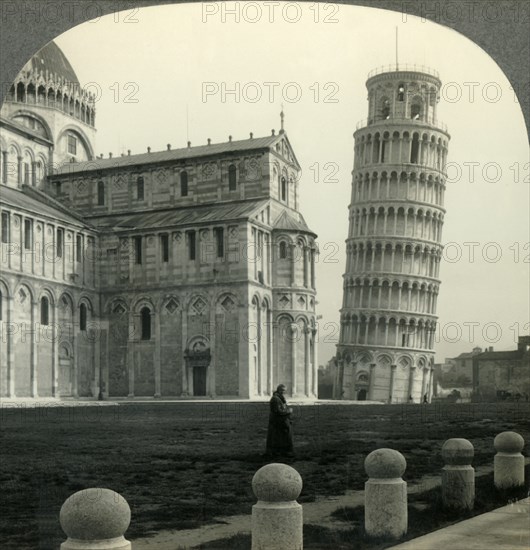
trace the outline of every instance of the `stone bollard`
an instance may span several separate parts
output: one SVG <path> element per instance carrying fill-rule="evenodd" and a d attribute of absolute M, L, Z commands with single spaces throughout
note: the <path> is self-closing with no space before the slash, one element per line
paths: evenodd
<path fill-rule="evenodd" d="M 252 482 L 253 491 L 258 501 L 252 508 L 252 550 L 303 550 L 303 510 L 301 505 L 296 501 L 302 489 L 302 479 L 299 473 L 293 468 L 285 464 L 271 463 L 259 469 L 254 476 Z"/>
<path fill-rule="evenodd" d="M 131 550 L 132 546 L 123 536 L 130 523 L 131 513 L 128 503 L 121 495 L 111 490 L 103 488 L 90 488 L 75 493 L 68 498 L 61 507 L 60 516 L 61 526 L 68 538 L 65 542 L 61 544 L 60 550 Z"/>
<path fill-rule="evenodd" d="M 381 537 L 397 539 L 406 534 L 408 522 L 407 501 L 407 483 L 401 478 L 406 468 L 406 460 L 402 454 L 392 449 L 384 448 L 373 451 L 366 457 L 364 465 L 369 479 L 365 484 L 365 532 L 372 537 Z"/>
<path fill-rule="evenodd" d="M 460 438 L 454 438 L 446 441 L 442 447 L 441 453 L 446 465 L 442 468 L 442 499 L 444 508 L 463 509 L 472 509 L 474 505 L 475 489 L 475 473 L 471 464 L 474 454 L 474 448 L 471 442 L 466 439 Z"/>
<path fill-rule="evenodd" d="M 525 469 L 525 460 L 521 452 L 524 446 L 524 440 L 522 436 L 515 432 L 507 431 L 497 435 L 494 440 L 494 446 L 497 452 L 494 458 L 494 485 L 499 489 L 503 489 L 520 486 L 524 485 Z"/>

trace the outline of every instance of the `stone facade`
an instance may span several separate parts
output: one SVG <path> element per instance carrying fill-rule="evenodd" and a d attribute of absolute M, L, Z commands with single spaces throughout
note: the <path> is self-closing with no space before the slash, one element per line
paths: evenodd
<path fill-rule="evenodd" d="M 347 244 L 347 260 L 343 283 L 340 339 L 337 348 L 334 398 L 359 400 L 367 399 L 388 402 L 420 402 L 426 394 L 429 401 L 432 394 L 434 333 L 436 325 L 436 305 L 440 283 L 439 270 L 442 248 L 440 244 L 444 215 L 445 171 L 449 134 L 437 120 L 436 111 L 441 82 L 435 72 L 427 69 L 423 71 L 401 67 L 393 71 L 373 71 L 367 81 L 369 107 L 368 120 L 360 122 L 355 133 L 355 153 Z"/>
<path fill-rule="evenodd" d="M 495 398 L 504 399 L 508 398 L 512 399 L 516 398 L 525 399 L 530 395 L 530 335 L 518 337 L 517 350 L 507 351 L 497 351 L 489 350 L 473 356 L 473 394 L 480 399 L 488 399 Z"/>
<path fill-rule="evenodd" d="M 317 397 L 315 297 L 316 236 L 307 226 L 299 210 L 300 167 L 283 126 L 278 135 L 234 141 L 183 148 L 103 159 L 94 157 L 95 115 L 92 98 L 80 90 L 74 71 L 58 47 L 51 42 L 21 71 L 0 113 L 1 133 L 1 303 L 0 393 L 3 397 L 237 396 L 247 398 L 270 395 L 277 384 L 286 384 L 290 396 Z"/>

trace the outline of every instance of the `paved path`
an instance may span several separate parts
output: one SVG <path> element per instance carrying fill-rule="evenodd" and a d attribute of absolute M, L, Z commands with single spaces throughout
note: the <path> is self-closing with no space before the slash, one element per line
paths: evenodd
<path fill-rule="evenodd" d="M 214 518 L 222 523 L 204 526 L 198 529 L 174 530 L 162 531 L 151 537 L 132 540 L 134 550 L 172 550 L 193 548 L 201 544 L 229 537 L 239 533 L 251 533 L 251 517 L 249 504 L 249 514 Z M 303 508 L 304 523 L 322 526 L 334 529 L 347 529 L 352 527 L 349 523 L 331 517 L 332 513 L 337 509 L 364 505 L 364 491 L 356 491 L 352 490 L 343 495 L 318 499 L 314 502 L 304 503 Z M 440 485 L 440 476 L 436 475 L 425 476 L 418 482 L 408 484 L 408 494 L 425 491 Z M 480 476 L 490 473 L 494 469 L 490 464 L 476 468 L 476 475 Z M 496 547 L 482 546 L 479 550 L 492 550 Z M 461 547 L 452 545 L 451 550 L 461 550 Z M 427 550 L 426 546 L 420 550 Z"/>
<path fill-rule="evenodd" d="M 530 546 L 530 497 L 523 500 L 444 528 L 393 547 L 394 550 L 512 550 L 528 550 Z"/>

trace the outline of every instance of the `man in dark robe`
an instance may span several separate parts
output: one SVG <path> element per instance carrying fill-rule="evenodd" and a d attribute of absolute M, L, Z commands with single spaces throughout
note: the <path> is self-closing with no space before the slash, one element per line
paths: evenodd
<path fill-rule="evenodd" d="M 270 401 L 270 409 L 266 449 L 266 454 L 271 457 L 280 456 L 284 456 L 293 457 L 293 442 L 291 420 L 292 409 L 288 407 L 284 395 L 286 387 L 281 384 L 274 393 Z"/>

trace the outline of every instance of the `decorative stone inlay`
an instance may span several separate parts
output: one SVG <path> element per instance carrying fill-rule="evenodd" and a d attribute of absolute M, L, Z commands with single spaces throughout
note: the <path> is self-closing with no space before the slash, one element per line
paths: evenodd
<path fill-rule="evenodd" d="M 238 235 L 238 227 L 236 226 L 230 226 L 229 229 L 229 236 L 232 238 L 236 238 Z"/>
<path fill-rule="evenodd" d="M 167 177 L 167 175 L 166 170 L 162 169 L 160 169 L 156 171 L 155 176 L 156 178 L 159 183 L 163 183 L 166 181 Z"/>
<path fill-rule="evenodd" d="M 208 239 L 209 235 L 209 230 L 207 229 L 201 229 L 200 234 L 201 240 L 204 241 Z"/>
<path fill-rule="evenodd" d="M 170 314 L 172 314 L 178 309 L 179 305 L 177 301 L 173 298 L 172 298 L 166 303 L 165 308 Z"/>
<path fill-rule="evenodd" d="M 182 233 L 180 232 L 175 232 L 173 236 L 174 241 L 179 242 L 180 242 L 182 237 Z"/>
<path fill-rule="evenodd" d="M 221 303 L 225 310 L 230 311 L 234 308 L 235 304 L 233 300 L 229 297 L 231 296 L 226 296 L 222 302 Z"/>
<path fill-rule="evenodd" d="M 202 172 L 204 179 L 208 179 L 214 176 L 217 170 L 215 163 L 205 163 L 207 164 L 203 165 Z"/>
<path fill-rule="evenodd" d="M 279 300 L 279 302 L 282 307 L 286 307 L 288 306 L 290 302 L 289 298 L 285 295 L 283 295 Z"/>
<path fill-rule="evenodd" d="M 126 314 L 126 308 L 120 303 L 118 303 L 113 309 L 113 313 L 119 315 L 123 315 L 125 312 Z"/>
<path fill-rule="evenodd" d="M 200 297 L 196 299 L 192 305 L 192 307 L 198 314 L 202 314 L 205 309 L 207 305 L 205 301 L 201 298 Z"/>
<path fill-rule="evenodd" d="M 301 295 L 298 299 L 298 303 L 302 308 L 305 307 L 305 302 L 306 304 L 304 297 L 302 296 Z"/>

